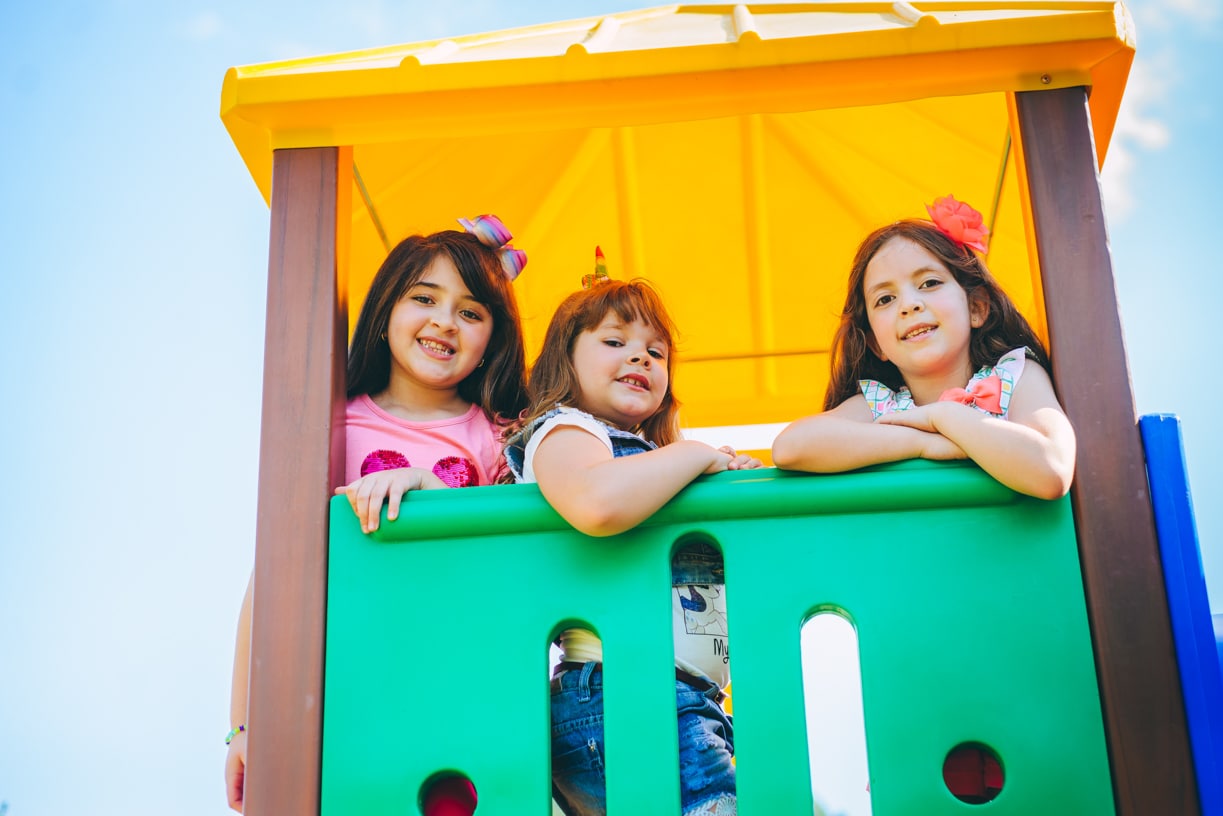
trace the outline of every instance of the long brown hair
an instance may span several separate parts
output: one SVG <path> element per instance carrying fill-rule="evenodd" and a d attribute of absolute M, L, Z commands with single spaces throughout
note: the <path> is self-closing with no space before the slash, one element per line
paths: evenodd
<path fill-rule="evenodd" d="M 874 340 L 869 324 L 864 292 L 864 280 L 868 264 L 885 245 L 896 239 L 906 239 L 926 249 L 946 267 L 966 293 L 969 302 L 988 305 L 988 313 L 982 325 L 971 331 L 969 353 L 973 370 L 996 363 L 1006 352 L 1024 346 L 1030 349 L 1039 364 L 1048 369 L 1048 354 L 1032 328 L 977 255 L 948 237 L 929 220 L 907 219 L 879 228 L 866 237 L 857 250 L 850 272 L 847 295 L 831 350 L 831 378 L 824 402 L 824 410 L 831 410 L 859 392 L 858 380 L 876 379 L 896 391 L 906 383 L 894 364 L 880 359 L 872 350 Z"/>
<path fill-rule="evenodd" d="M 444 255 L 452 261 L 475 300 L 486 306 L 492 314 L 493 330 L 488 343 L 484 365 L 477 368 L 458 385 L 458 395 L 468 402 L 478 404 L 491 419 L 513 419 L 526 407 L 525 353 L 516 299 L 495 251 L 485 246 L 475 235 L 455 230 L 446 230 L 427 235 L 411 235 L 392 249 L 374 277 L 355 328 L 349 354 L 347 370 L 347 398 L 378 393 L 389 387 L 392 354 L 385 336 L 393 308 L 438 257 Z"/>
<path fill-rule="evenodd" d="M 576 406 L 580 395 L 578 377 L 573 364 L 573 348 L 580 333 L 597 328 L 611 310 L 626 324 L 639 319 L 662 336 L 668 346 L 667 362 L 668 385 L 658 411 L 635 428 L 627 429 L 660 446 L 676 441 L 680 438 L 678 415 L 679 404 L 673 392 L 676 329 L 659 295 L 645 280 L 637 279 L 630 281 L 610 280 L 570 294 L 558 307 L 548 327 L 541 352 L 532 368 L 529 379 L 530 406 L 520 425 L 524 425 L 558 405 Z"/>

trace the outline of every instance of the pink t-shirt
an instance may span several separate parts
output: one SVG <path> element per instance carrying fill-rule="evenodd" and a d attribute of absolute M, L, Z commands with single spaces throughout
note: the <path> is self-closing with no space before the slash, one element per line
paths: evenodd
<path fill-rule="evenodd" d="M 381 409 L 365 394 L 348 401 L 346 416 L 346 483 L 372 472 L 410 466 L 429 469 L 451 487 L 472 487 L 494 484 L 503 464 L 500 430 L 488 418 L 479 406 L 473 405 L 463 416 L 426 422 L 414 422 L 398 418 Z"/>

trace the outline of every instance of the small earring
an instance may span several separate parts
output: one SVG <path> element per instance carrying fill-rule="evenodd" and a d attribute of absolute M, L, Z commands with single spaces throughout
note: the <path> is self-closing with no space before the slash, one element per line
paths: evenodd
<path fill-rule="evenodd" d="M 387 334 L 385 331 L 381 333 L 380 338 L 383 342 L 387 342 Z"/>
<path fill-rule="evenodd" d="M 477 367 L 478 368 L 483 367 L 485 364 L 485 358 L 482 358 Z"/>

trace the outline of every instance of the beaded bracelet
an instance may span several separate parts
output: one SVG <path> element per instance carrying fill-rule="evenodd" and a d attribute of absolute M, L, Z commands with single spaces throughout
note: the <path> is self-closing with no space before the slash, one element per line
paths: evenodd
<path fill-rule="evenodd" d="M 239 725 L 229 731 L 225 739 L 225 744 L 229 745 L 233 739 L 240 733 L 245 732 L 245 724 Z"/>

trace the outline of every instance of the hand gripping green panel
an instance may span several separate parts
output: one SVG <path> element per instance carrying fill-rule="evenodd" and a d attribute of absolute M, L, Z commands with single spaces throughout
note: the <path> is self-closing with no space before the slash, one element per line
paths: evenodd
<path fill-rule="evenodd" d="M 799 627 L 814 613 L 831 609 L 845 615 L 857 629 L 874 816 L 975 813 L 1018 816 L 1115 812 L 1069 500 L 1046 502 L 1014 494 L 969 463 L 907 462 L 841 475 L 792 474 L 769 469 L 704 476 L 637 529 L 603 540 L 576 533 L 544 502 L 535 486 L 504 486 L 411 493 L 399 520 L 366 537 L 342 497 L 332 502 L 325 685 L 322 811 L 325 816 L 418 814 L 420 788 L 435 774 L 458 771 L 479 789 L 479 816 L 549 814 L 548 642 L 573 622 L 587 625 L 604 638 L 608 813 L 673 816 L 679 813 L 669 561 L 676 544 L 698 535 L 721 547 L 725 560 L 733 677 L 739 814 L 811 814 Z M 1002 759 L 1006 786 L 985 806 L 960 803 L 942 782 L 946 752 L 963 742 L 986 744 Z"/>

